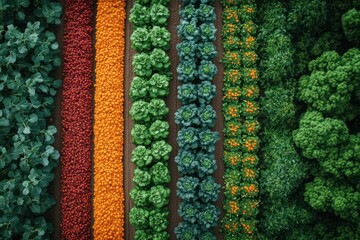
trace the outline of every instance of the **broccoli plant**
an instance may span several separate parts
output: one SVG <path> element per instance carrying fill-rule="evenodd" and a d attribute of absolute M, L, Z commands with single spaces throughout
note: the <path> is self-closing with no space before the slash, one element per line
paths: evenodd
<path fill-rule="evenodd" d="M 311 72 L 311 76 L 305 75 L 300 78 L 300 100 L 302 100 L 315 110 L 319 111 L 325 114 L 335 114 L 335 116 L 341 116 L 349 110 L 350 106 L 350 100 L 354 92 L 355 87 L 359 74 L 358 70 L 356 69 L 360 61 L 360 51 L 357 49 L 351 49 L 341 57 L 335 51 L 326 52 L 316 59 L 309 63 L 309 69 Z"/>

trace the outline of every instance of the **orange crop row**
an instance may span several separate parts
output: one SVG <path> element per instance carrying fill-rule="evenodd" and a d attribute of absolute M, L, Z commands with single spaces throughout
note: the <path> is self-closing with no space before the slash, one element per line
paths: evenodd
<path fill-rule="evenodd" d="M 94 206 L 94 239 L 124 239 L 124 203 L 123 180 L 123 146 L 124 140 L 123 136 L 124 128 L 123 108 L 124 100 L 124 80 L 125 20 L 126 16 L 125 7 L 125 0 L 97 0 L 97 6 L 96 29 L 96 41 L 95 45 L 96 51 L 96 59 L 95 73 L 96 77 L 94 101 L 95 102 L 94 113 L 94 198 L 93 202 Z"/>

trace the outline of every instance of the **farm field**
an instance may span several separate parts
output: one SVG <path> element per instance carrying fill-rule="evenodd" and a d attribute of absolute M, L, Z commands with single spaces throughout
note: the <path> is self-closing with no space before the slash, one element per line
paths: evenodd
<path fill-rule="evenodd" d="M 360 239 L 360 2 L 356 0 L 263 0 L 130 0 L 2 0 L 0 4 L 0 239 L 185 239 L 225 239 L 234 240 L 257 239 L 311 240 L 326 239 Z"/>

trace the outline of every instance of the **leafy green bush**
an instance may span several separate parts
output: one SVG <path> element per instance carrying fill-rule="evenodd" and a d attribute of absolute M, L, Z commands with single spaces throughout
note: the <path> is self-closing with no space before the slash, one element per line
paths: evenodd
<path fill-rule="evenodd" d="M 182 128 L 178 133 L 177 142 L 179 146 L 185 150 L 194 149 L 198 148 L 199 144 L 198 135 L 198 131 L 196 128 L 192 127 L 185 127 L 187 128 Z"/>
<path fill-rule="evenodd" d="M 188 104 L 179 108 L 175 113 L 175 123 L 183 127 L 188 127 L 192 125 L 197 125 L 200 123 L 197 115 L 198 109 L 197 111 L 197 106 L 194 104 Z"/>
<path fill-rule="evenodd" d="M 153 70 L 161 72 L 167 72 L 169 69 L 170 65 L 170 61 L 169 57 L 164 50 L 158 48 L 154 48 L 149 57 L 149 60 Z"/>
<path fill-rule="evenodd" d="M 59 152 L 52 146 L 54 142 L 54 136 L 57 131 L 55 127 L 49 124 L 48 120 L 54 107 L 54 97 L 56 93 L 56 88 L 60 87 L 62 81 L 53 79 L 52 70 L 60 66 L 59 46 L 54 33 L 49 31 L 56 24 L 60 24 L 60 16 L 62 12 L 61 3 L 45 1 L 40 4 L 36 4 L 26 0 L 6 1 L 1 3 L 0 18 L 0 133 L 0 233 L 1 239 L 12 239 L 16 238 L 31 239 L 40 239 L 49 238 L 53 229 L 51 224 L 45 220 L 44 215 L 47 210 L 55 204 L 55 200 L 51 197 L 47 189 L 54 176 L 52 172 L 59 159 Z"/>
<path fill-rule="evenodd" d="M 132 119 L 136 122 L 146 122 L 150 121 L 151 117 L 149 110 L 149 103 L 145 101 L 141 100 L 134 102 L 129 112 Z"/>
<path fill-rule="evenodd" d="M 170 182 L 170 173 L 167 165 L 161 162 L 159 162 L 157 163 L 151 167 L 150 172 L 152 179 L 152 180 L 155 185 L 162 184 L 166 184 Z"/>
<path fill-rule="evenodd" d="M 149 129 L 149 132 L 151 136 L 154 140 L 166 139 L 169 133 L 169 123 L 166 121 L 156 120 L 156 121 L 152 123 Z M 146 132 L 144 132 L 144 135 L 146 135 Z"/>
<path fill-rule="evenodd" d="M 199 179 L 195 177 L 187 176 L 186 176 L 179 178 L 179 179 L 177 183 L 177 195 L 182 199 L 189 201 L 195 201 L 198 197 L 197 192 L 197 188 L 199 184 Z"/>
<path fill-rule="evenodd" d="M 183 84 L 177 87 L 177 97 L 183 105 L 192 103 L 196 101 L 197 99 L 197 89 L 195 84 L 189 83 L 185 83 L 187 84 Z"/>
<path fill-rule="evenodd" d="M 183 61 L 177 66 L 178 80 L 183 82 L 184 83 L 190 82 L 194 80 L 198 76 L 198 72 L 196 68 L 196 64 L 194 60 L 193 59 L 191 60 Z"/>
<path fill-rule="evenodd" d="M 156 186 L 152 186 L 149 192 L 149 200 L 150 202 L 154 207 L 159 209 L 163 207 L 168 204 L 170 192 L 170 189 L 162 185 L 158 185 Z"/>
<path fill-rule="evenodd" d="M 133 207 L 130 211 L 129 214 L 129 219 L 131 224 L 133 225 L 138 229 L 145 229 L 147 228 L 149 224 L 149 220 L 148 220 L 150 215 L 149 211 L 144 208 L 137 207 Z"/>
<path fill-rule="evenodd" d="M 198 162 L 195 155 L 192 151 L 180 151 L 176 157 L 175 156 L 175 161 L 177 164 L 178 170 L 181 175 L 189 174 L 194 173 L 196 168 L 198 164 Z"/>
<path fill-rule="evenodd" d="M 154 74 L 153 74 L 149 81 L 143 85 L 144 92 L 147 88 L 147 84 L 149 86 L 148 88 L 149 94 L 151 98 L 158 98 L 167 96 L 169 93 L 169 83 L 170 79 L 168 76 L 156 73 Z"/>
<path fill-rule="evenodd" d="M 360 11 L 354 8 L 350 10 L 342 16 L 342 24 L 343 30 L 346 36 L 346 37 L 349 41 L 357 46 L 359 46 L 360 42 Z"/>
<path fill-rule="evenodd" d="M 149 89 L 148 84 L 153 81 L 148 82 L 145 78 L 136 76 L 137 77 L 134 77 L 131 83 L 130 92 L 130 97 L 133 102 L 138 100 L 145 99 L 147 98 L 149 94 L 148 91 Z M 155 75 L 154 73 L 153 77 Z"/>
<path fill-rule="evenodd" d="M 201 105 L 205 105 L 210 104 L 210 102 L 214 97 L 216 94 L 216 89 L 215 85 L 211 84 L 211 82 L 209 81 L 204 81 L 197 85 L 197 90 L 198 100 Z"/>
<path fill-rule="evenodd" d="M 154 48 L 159 48 L 164 50 L 168 50 L 169 48 L 170 37 L 170 33 L 166 28 L 157 26 L 154 26 L 150 31 L 150 35 L 149 33 L 151 43 Z"/>
<path fill-rule="evenodd" d="M 161 160 L 165 161 L 169 160 L 169 156 L 172 149 L 172 148 L 169 144 L 164 141 L 166 140 L 160 140 L 152 143 L 151 152 L 152 156 L 157 160 Z"/>
<path fill-rule="evenodd" d="M 149 14 L 152 25 L 159 26 L 166 26 L 169 15 L 170 15 L 169 10 L 166 6 L 159 4 L 152 4 Z"/>
<path fill-rule="evenodd" d="M 149 172 L 145 170 L 141 170 L 140 168 L 136 168 L 134 171 L 134 175 L 133 182 L 139 186 L 142 187 L 148 186 L 151 182 L 151 176 Z"/>
<path fill-rule="evenodd" d="M 131 9 L 130 12 L 129 17 L 129 21 L 135 25 L 140 27 L 145 26 L 150 22 L 150 12 L 148 8 L 138 3 L 135 3 Z"/>
<path fill-rule="evenodd" d="M 144 146 L 136 146 L 132 153 L 131 160 L 134 163 L 139 167 L 143 167 L 148 165 L 152 163 L 153 160 L 152 151 Z"/>
<path fill-rule="evenodd" d="M 131 46 L 134 50 L 139 51 L 144 51 L 149 50 L 150 46 L 151 46 L 150 37 L 149 31 L 144 27 L 137 27 L 133 32 L 130 38 L 131 42 Z"/>
<path fill-rule="evenodd" d="M 197 48 L 197 44 L 195 42 L 189 41 L 184 41 L 177 44 L 176 47 L 178 54 L 178 55 L 181 60 L 181 61 L 185 61 L 193 59 L 195 57 Z"/>
<path fill-rule="evenodd" d="M 157 64 L 156 56 L 158 55 L 153 56 L 153 59 L 151 64 L 149 64 L 150 62 L 150 55 L 147 54 L 143 52 L 142 53 L 136 54 L 133 57 L 132 65 L 134 73 L 138 76 L 141 77 L 150 77 L 152 74 L 152 64 Z M 159 67 L 162 67 L 161 63 L 159 63 Z"/>
<path fill-rule="evenodd" d="M 151 143 L 151 139 L 150 135 L 149 130 L 145 125 L 139 124 L 135 124 L 131 131 L 132 142 L 135 144 L 140 145 L 148 145 Z"/>

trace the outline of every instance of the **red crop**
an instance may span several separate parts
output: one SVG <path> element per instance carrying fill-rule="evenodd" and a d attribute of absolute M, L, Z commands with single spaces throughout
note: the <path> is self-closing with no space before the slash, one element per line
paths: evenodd
<path fill-rule="evenodd" d="M 61 202 L 62 220 L 61 229 L 62 239 L 72 239 L 77 240 L 86 239 L 90 239 L 91 221 L 91 161 L 92 139 L 92 83 L 92 60 L 93 55 L 92 40 L 93 1 L 89 0 L 74 0 L 72 1 L 66 1 L 65 12 L 64 39 L 64 65 L 63 73 L 64 77 L 62 99 L 62 128 L 63 146 L 61 159 L 62 167 L 61 192 L 62 194 Z"/>

